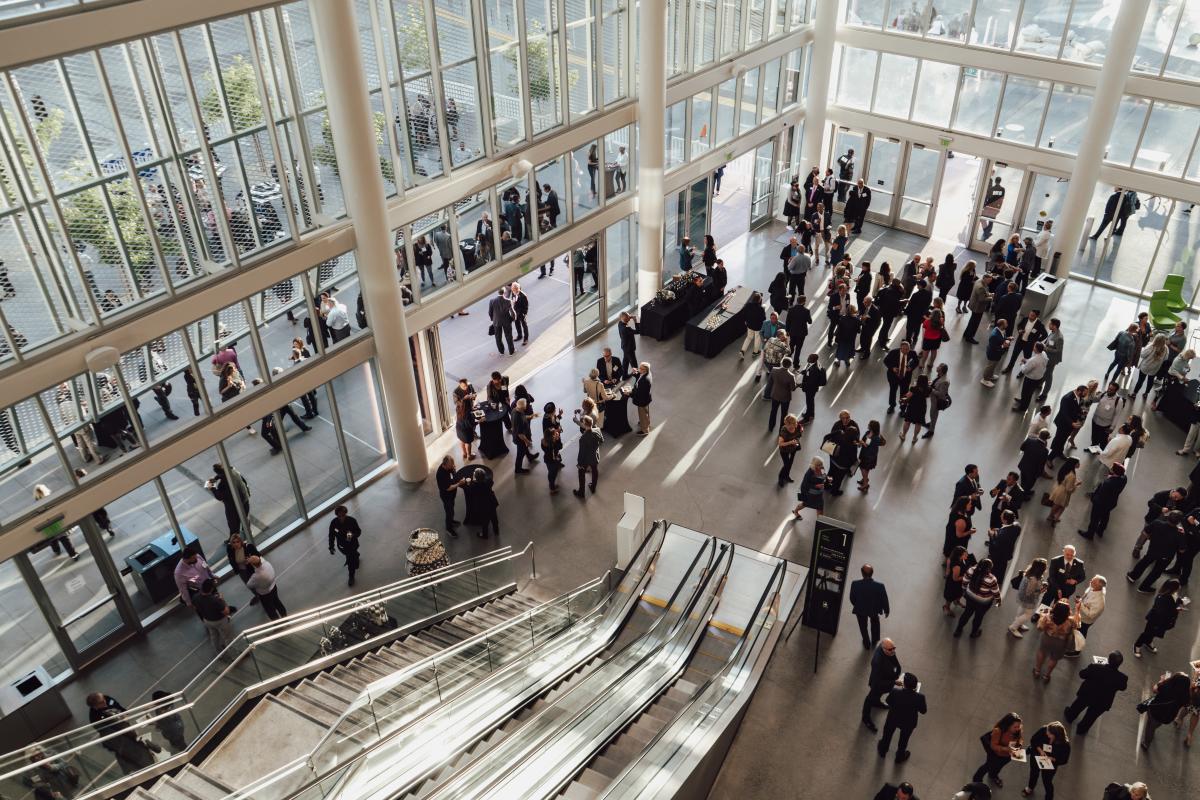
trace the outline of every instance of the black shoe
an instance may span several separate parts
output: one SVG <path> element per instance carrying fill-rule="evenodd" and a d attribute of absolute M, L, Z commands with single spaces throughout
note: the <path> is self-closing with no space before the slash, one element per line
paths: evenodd
<path fill-rule="evenodd" d="M 348 578 L 348 584 L 346 585 L 351 586 L 351 587 L 355 585 L 355 581 L 353 577 Z"/>
<path fill-rule="evenodd" d="M 572 490 L 572 494 L 579 498 L 585 498 L 585 493 L 581 490 Z"/>
<path fill-rule="evenodd" d="M 889 406 L 886 412 L 888 415 L 893 414 L 895 410 L 895 406 Z"/>
<path fill-rule="evenodd" d="M 871 650 L 871 645 L 869 641 L 865 640 L 864 639 L 863 644 L 864 649 L 869 650 Z"/>
<path fill-rule="evenodd" d="M 878 728 L 873 721 L 867 719 L 863 719 L 863 724 L 867 729 L 873 733 L 878 733 Z"/>
<path fill-rule="evenodd" d="M 1089 531 L 1085 530 L 1077 530 L 1078 535 L 1085 539 L 1089 540 L 1093 540 L 1094 536 Z"/>
<path fill-rule="evenodd" d="M 515 473 L 518 474 L 529 474 L 530 470 L 528 469 L 515 469 Z"/>
<path fill-rule="evenodd" d="M 309 426 L 299 426 L 301 431 L 305 432 L 309 432 L 313 429 Z"/>
<path fill-rule="evenodd" d="M 921 438 L 926 439 L 931 438 L 934 434 L 935 433 L 931 430 L 924 433 Z"/>
<path fill-rule="evenodd" d="M 179 418 L 176 414 L 172 413 L 167 413 L 165 417 L 169 420 L 178 420 Z"/>
<path fill-rule="evenodd" d="M 887 750 L 880 745 L 876 747 L 877 753 L 880 758 L 885 758 L 887 754 Z"/>
<path fill-rule="evenodd" d="M 953 634 L 954 638 L 961 638 L 962 632 L 963 632 L 961 628 L 955 630 Z"/>
<path fill-rule="evenodd" d="M 591 490 L 592 494 L 595 494 L 596 490 L 596 485 L 597 484 L 593 483 L 588 485 L 590 490 Z"/>
<path fill-rule="evenodd" d="M 979 638 L 981 635 L 981 631 L 973 631 L 969 636 L 974 639 L 975 638 Z"/>
<path fill-rule="evenodd" d="M 907 761 L 911 754 L 911 752 L 906 750 L 897 753 L 895 757 L 895 763 L 901 763 Z"/>

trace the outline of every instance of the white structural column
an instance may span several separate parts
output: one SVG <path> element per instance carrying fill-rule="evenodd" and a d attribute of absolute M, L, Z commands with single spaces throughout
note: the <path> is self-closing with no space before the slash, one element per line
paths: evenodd
<path fill-rule="evenodd" d="M 1087 124 L 1074 164 L 1062 210 L 1054 221 L 1052 250 L 1062 254 L 1054 273 L 1060 277 L 1067 276 L 1077 254 L 1087 212 L 1094 193 L 1107 143 L 1116 118 L 1143 24 L 1148 12 L 1149 0 L 1122 0 L 1109 40 Z"/>
<path fill-rule="evenodd" d="M 813 24 L 813 39 L 807 79 L 808 91 L 805 101 L 805 115 L 801 173 L 806 174 L 813 165 L 820 165 L 821 151 L 826 125 L 826 111 L 830 89 L 839 4 L 836 0 L 824 0 L 814 4 L 817 15 Z"/>
<path fill-rule="evenodd" d="M 424 481 L 428 471 L 409 338 L 395 266 L 391 232 L 386 219 L 385 190 L 379 166 L 373 121 L 352 0 L 320 0 L 310 5 L 341 182 L 356 238 L 356 261 L 368 317 L 376 343 L 378 365 L 393 447 L 403 481 Z"/>
<path fill-rule="evenodd" d="M 638 85 L 638 219 L 639 225 L 637 303 L 641 305 L 651 300 L 662 285 L 664 206 L 664 192 L 666 77 L 666 50 L 667 0 L 641 0 L 638 19 L 639 80 Z"/>

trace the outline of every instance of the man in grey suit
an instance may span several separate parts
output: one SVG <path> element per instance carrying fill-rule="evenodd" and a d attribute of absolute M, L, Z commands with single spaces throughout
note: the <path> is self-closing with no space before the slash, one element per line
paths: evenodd
<path fill-rule="evenodd" d="M 1063 359 L 1064 338 L 1061 329 L 1060 319 L 1052 318 L 1049 322 L 1046 336 L 1041 342 L 1048 359 L 1047 369 L 1044 375 L 1038 398 L 1039 402 L 1045 401 L 1052 385 L 1053 375 L 1056 367 Z"/>
<path fill-rule="evenodd" d="M 489 304 L 488 311 L 493 333 L 498 350 L 501 355 L 505 354 L 504 344 L 506 340 L 509 355 L 515 354 L 514 347 L 512 326 L 514 321 L 512 304 L 505 295 L 505 291 L 502 287 Z"/>

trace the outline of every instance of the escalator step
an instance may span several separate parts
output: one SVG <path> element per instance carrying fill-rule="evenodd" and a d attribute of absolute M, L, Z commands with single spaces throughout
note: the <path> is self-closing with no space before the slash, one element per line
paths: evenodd
<path fill-rule="evenodd" d="M 649 706 L 643 714 L 643 717 L 648 716 L 660 720 L 665 724 L 675 718 L 675 713 L 669 709 L 664 707 L 660 704 L 656 703 Z"/>
<path fill-rule="evenodd" d="M 600 792 L 608 788 L 611 783 L 610 779 L 598 772 L 590 768 L 585 768 L 576 780 L 577 783 Z"/>
<path fill-rule="evenodd" d="M 597 772 L 608 777 L 610 781 L 616 778 L 623 771 L 625 764 L 602 755 L 596 757 L 589 766 Z"/>
<path fill-rule="evenodd" d="M 637 743 L 644 748 L 647 745 L 652 741 L 658 731 L 651 730 L 649 726 L 645 726 L 635 722 L 624 731 L 621 738 L 628 738 Z"/>
<path fill-rule="evenodd" d="M 619 736 L 601 752 L 606 757 L 627 764 L 636 758 L 644 749 L 644 744 L 625 736 Z"/>
<path fill-rule="evenodd" d="M 583 785 L 579 783 L 570 783 L 561 796 L 569 800 L 589 800 L 598 796 L 599 792 Z"/>
<path fill-rule="evenodd" d="M 664 694 L 658 698 L 655 705 L 660 705 L 669 710 L 673 715 L 678 713 L 685 705 L 685 702 L 672 697 L 668 694 Z"/>

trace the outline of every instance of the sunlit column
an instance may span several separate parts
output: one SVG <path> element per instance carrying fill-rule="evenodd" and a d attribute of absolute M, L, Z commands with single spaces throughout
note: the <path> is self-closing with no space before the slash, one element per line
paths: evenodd
<path fill-rule="evenodd" d="M 662 285 L 664 194 L 663 190 L 666 88 L 666 40 L 667 0 L 641 0 L 638 20 L 639 84 L 638 107 L 639 136 L 638 193 L 638 218 L 639 224 L 637 301 L 639 305 L 648 302 Z"/>
<path fill-rule="evenodd" d="M 1077 153 L 1062 210 L 1054 221 L 1052 251 L 1062 252 L 1061 258 L 1054 272 L 1059 277 L 1067 276 L 1078 251 L 1087 212 L 1094 192 L 1107 143 L 1118 113 L 1127 78 L 1130 72 L 1143 23 L 1148 12 L 1149 0 L 1123 0 L 1112 29 L 1084 134 Z"/>
<path fill-rule="evenodd" d="M 400 286 L 396 274 L 391 232 L 385 215 L 385 189 L 380 169 L 357 24 L 351 0 L 321 0 L 310 5 L 329 115 L 335 144 L 339 176 L 344 190 L 347 209 L 355 231 L 358 272 L 369 321 L 376 343 L 378 364 L 393 449 L 398 460 L 400 477 L 407 481 L 422 481 L 428 472 L 415 380 Z"/>
<path fill-rule="evenodd" d="M 813 25 L 814 38 L 811 48 L 807 96 L 804 104 L 805 114 L 801 174 L 806 174 L 813 165 L 820 165 L 822 144 L 826 126 L 826 108 L 828 104 L 839 3 L 827 0 L 814 4 L 816 15 Z"/>

